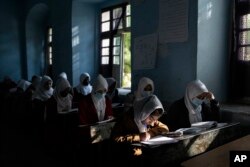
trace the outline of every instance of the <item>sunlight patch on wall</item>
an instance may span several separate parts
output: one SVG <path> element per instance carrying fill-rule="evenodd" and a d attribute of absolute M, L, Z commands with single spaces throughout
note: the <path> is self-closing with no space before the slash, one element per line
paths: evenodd
<path fill-rule="evenodd" d="M 76 76 L 80 76 L 80 53 L 78 52 L 74 54 L 72 58 L 73 66 L 72 65 L 73 69 L 73 74 Z M 74 85 L 79 82 L 79 77 L 76 77 L 73 81 L 73 85 Z"/>
<path fill-rule="evenodd" d="M 204 21 L 209 20 L 212 16 L 212 11 L 213 5 L 211 1 L 209 2 L 203 7 L 199 9 L 198 14 L 198 24 L 199 24 Z"/>
<path fill-rule="evenodd" d="M 79 45 L 80 41 L 79 34 L 79 28 L 80 27 L 76 26 L 72 28 L 72 47 L 74 47 L 78 45 Z"/>

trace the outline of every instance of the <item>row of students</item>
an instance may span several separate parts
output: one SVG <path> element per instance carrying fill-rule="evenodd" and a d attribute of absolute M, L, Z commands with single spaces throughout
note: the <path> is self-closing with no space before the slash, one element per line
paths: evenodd
<path fill-rule="evenodd" d="M 134 97 L 133 98 L 123 116 L 117 120 L 110 137 L 117 143 L 128 143 L 148 140 L 153 137 L 179 128 L 190 127 L 192 123 L 209 120 L 219 120 L 219 103 L 215 99 L 214 95 L 206 87 L 201 81 L 197 80 L 189 83 L 186 88 L 186 93 L 183 98 L 173 103 L 168 111 L 165 111 L 161 102 L 155 94 L 154 96 L 154 84 L 151 79 L 144 77 L 139 81 L 137 91 L 129 95 Z M 46 106 L 47 121 L 51 126 L 51 135 L 55 134 L 56 129 L 53 129 L 53 126 L 59 129 L 64 126 L 63 122 L 69 118 L 67 114 L 63 115 L 72 108 L 72 103 L 74 94 L 70 84 L 65 76 L 57 80 L 54 90 L 52 87 L 53 81 L 48 76 L 44 76 L 35 92 L 34 91 L 33 101 L 38 100 L 43 101 L 44 110 Z M 79 111 L 76 118 L 74 114 L 73 119 L 77 124 L 79 119 L 79 124 L 90 124 L 107 119 L 112 118 L 113 114 L 112 113 L 111 100 L 106 95 L 108 92 L 108 82 L 102 75 L 98 75 L 98 77 L 94 80 L 91 92 L 79 100 Z M 72 129 L 68 129 L 69 135 Z M 65 132 L 64 128 L 61 132 Z M 56 140 L 57 142 L 62 140 Z"/>
<path fill-rule="evenodd" d="M 184 97 L 172 103 L 170 109 L 166 112 L 161 102 L 154 93 L 154 86 L 152 80 L 144 77 L 139 81 L 137 92 L 129 96 L 134 95 L 133 100 L 128 106 L 128 110 L 124 114 L 116 123 L 111 132 L 111 138 L 114 142 L 113 151 L 115 159 L 115 163 L 122 161 L 129 166 L 137 164 L 140 165 L 138 159 L 140 159 L 142 152 L 141 148 L 135 146 L 130 144 L 148 140 L 156 136 L 168 133 L 170 131 L 174 131 L 180 128 L 188 128 L 193 123 L 204 121 L 219 121 L 219 103 L 215 100 L 214 96 L 199 79 L 188 83 Z"/>
<path fill-rule="evenodd" d="M 156 130 L 157 133 L 150 132 L 154 126 L 151 121 L 147 121 L 152 119 L 155 125 L 162 125 L 161 123 L 165 124 L 164 132 L 169 131 L 174 131 L 180 128 L 187 128 L 192 126 L 190 124 L 203 121 L 219 121 L 219 112 L 220 108 L 219 103 L 215 98 L 212 92 L 208 90 L 204 83 L 199 80 L 191 81 L 193 82 L 188 83 L 184 97 L 176 101 L 171 105 L 169 110 L 164 114 L 164 117 L 161 117 L 165 111 L 159 99 L 154 95 L 154 85 L 152 80 L 148 78 L 142 77 L 139 82 L 137 91 L 133 94 L 128 95 L 131 101 L 127 106 L 128 108 L 126 114 L 121 121 L 116 124 L 113 133 L 113 137 L 115 141 L 131 141 L 129 142 L 138 141 L 142 141 L 150 139 L 150 137 L 161 134 L 163 132 L 160 130 Z M 156 112 L 159 116 L 157 117 L 150 115 Z M 158 119 L 160 119 L 160 124 L 158 120 Z M 146 128 L 151 127 L 148 129 Z"/>
<path fill-rule="evenodd" d="M 163 122 L 168 125 L 171 131 L 181 128 L 190 127 L 192 123 L 209 120 L 219 120 L 219 103 L 215 98 L 212 92 L 207 89 L 204 83 L 199 80 L 191 81 L 187 86 L 185 96 L 172 104 L 167 112 L 162 119 Z M 68 84 L 68 88 L 62 91 L 68 92 L 72 96 L 70 100 L 73 101 L 73 97 L 80 93 L 83 95 L 82 91 L 87 89 L 87 97 L 85 94 L 85 98 L 81 97 L 83 105 L 79 106 L 80 120 L 80 124 L 88 124 L 94 123 L 93 118 L 93 110 L 92 112 L 92 119 L 88 118 L 91 114 L 85 114 L 90 111 L 91 104 L 89 107 L 88 103 L 84 107 L 84 103 L 91 101 L 92 107 L 92 111 L 94 108 L 97 112 L 97 118 L 95 118 L 95 122 L 103 120 L 103 112 L 107 109 L 107 113 L 111 113 L 110 104 L 112 99 L 106 98 L 107 93 L 110 93 L 111 96 L 107 96 L 112 98 L 113 92 L 109 92 L 108 82 L 116 83 L 114 80 L 108 80 L 99 75 L 96 80 L 94 84 L 94 91 L 90 83 L 90 76 L 86 73 L 81 75 L 80 79 L 80 83 L 74 90 L 74 92 L 72 92 L 71 86 L 67 80 L 67 76 L 62 74 L 62 78 L 64 78 Z M 140 79 L 138 85 L 138 89 L 134 93 L 130 93 L 124 103 L 125 108 L 125 112 L 130 110 L 130 108 L 133 108 L 134 102 L 153 94 L 154 92 L 154 84 L 152 80 L 148 78 L 144 77 Z M 32 99 L 36 101 L 39 100 L 43 102 L 47 100 L 52 96 L 52 92 L 55 92 L 52 87 L 53 82 L 51 78 L 45 75 L 40 82 L 40 84 L 37 84 L 38 80 L 34 79 L 34 84 L 37 88 L 33 94 Z M 20 85 L 19 87 L 26 88 L 23 91 L 27 90 L 30 84 L 25 84 L 25 81 L 21 80 L 18 85 Z M 56 84 L 57 89 L 60 84 Z M 110 117 L 112 114 L 109 114 Z"/>

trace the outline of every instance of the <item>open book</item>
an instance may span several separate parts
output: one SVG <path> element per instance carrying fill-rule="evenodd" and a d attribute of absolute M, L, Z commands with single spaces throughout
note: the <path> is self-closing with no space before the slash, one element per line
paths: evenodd
<path fill-rule="evenodd" d="M 99 124 L 103 124 L 104 123 L 113 121 L 115 118 L 111 118 L 109 119 L 97 122 Z"/>
<path fill-rule="evenodd" d="M 71 109 L 70 109 L 66 111 L 63 111 L 57 113 L 59 114 L 64 114 L 73 113 L 77 113 L 78 112 L 78 108 L 73 108 Z"/>
<path fill-rule="evenodd" d="M 141 141 L 142 144 L 149 145 L 158 145 L 170 143 L 175 143 L 179 141 L 177 140 L 176 139 L 164 136 L 159 135 L 161 136 L 156 136 L 152 138 L 147 141 Z"/>
<path fill-rule="evenodd" d="M 195 134 L 200 132 L 204 130 L 203 128 L 193 127 L 189 127 L 191 128 L 181 128 L 175 131 L 176 132 L 182 132 L 184 135 L 189 134 Z"/>
<path fill-rule="evenodd" d="M 184 134 L 195 134 L 209 129 L 213 128 L 217 126 L 217 122 L 215 121 L 207 121 L 203 122 L 199 122 L 191 124 L 191 127 L 189 128 L 181 128 L 175 131 L 176 132 L 182 132 Z"/>
<path fill-rule="evenodd" d="M 209 129 L 217 126 L 217 122 L 215 121 L 206 121 L 204 122 L 199 122 L 191 124 L 191 127 L 195 127 Z"/>

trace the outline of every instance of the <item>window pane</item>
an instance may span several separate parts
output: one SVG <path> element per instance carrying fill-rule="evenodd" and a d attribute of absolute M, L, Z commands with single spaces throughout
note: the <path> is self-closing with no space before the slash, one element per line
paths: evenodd
<path fill-rule="evenodd" d="M 120 7 L 121 8 L 117 8 L 113 10 L 113 19 L 116 19 L 121 17 L 122 13 L 122 8 Z"/>
<path fill-rule="evenodd" d="M 250 61 L 250 47 L 240 47 L 238 52 L 239 60 L 246 61 Z"/>
<path fill-rule="evenodd" d="M 241 16 L 240 21 L 240 27 L 241 29 L 250 28 L 250 14 L 245 15 Z"/>
<path fill-rule="evenodd" d="M 77 46 L 80 42 L 80 40 L 79 36 L 76 36 L 72 37 L 72 45 L 73 47 Z"/>
<path fill-rule="evenodd" d="M 121 41 L 121 38 L 119 37 L 114 37 L 113 41 L 113 45 L 120 45 Z"/>
<path fill-rule="evenodd" d="M 103 39 L 102 42 L 102 47 L 109 47 L 110 43 L 110 40 L 108 39 Z"/>
<path fill-rule="evenodd" d="M 109 55 L 109 48 L 102 48 L 102 55 Z"/>
<path fill-rule="evenodd" d="M 117 47 L 113 47 L 113 55 L 120 55 L 120 46 L 115 46 Z"/>
<path fill-rule="evenodd" d="M 240 32 L 239 37 L 239 42 L 241 45 L 250 44 L 250 31 L 242 31 L 244 32 Z"/>
<path fill-rule="evenodd" d="M 49 65 L 52 65 L 52 53 L 49 53 Z"/>
<path fill-rule="evenodd" d="M 105 64 L 109 64 L 109 57 L 102 57 L 102 62 L 100 63 Z"/>
<path fill-rule="evenodd" d="M 126 16 L 131 15 L 131 5 L 127 5 L 126 8 Z"/>
<path fill-rule="evenodd" d="M 48 42 L 52 42 L 52 35 L 49 35 L 48 40 Z"/>
<path fill-rule="evenodd" d="M 131 17 L 126 17 L 126 27 L 131 27 Z"/>
<path fill-rule="evenodd" d="M 50 45 L 49 47 L 49 51 L 51 54 L 52 50 L 52 47 Z"/>
<path fill-rule="evenodd" d="M 113 21 L 113 31 L 117 26 L 118 22 L 119 22 L 119 26 L 118 29 L 122 29 L 123 25 L 122 24 L 122 20 L 120 20 L 120 23 L 119 20 L 120 19 L 117 19 Z"/>
<path fill-rule="evenodd" d="M 105 11 L 107 12 L 104 12 L 103 11 L 101 20 L 102 22 L 110 20 L 110 11 Z"/>
<path fill-rule="evenodd" d="M 110 30 L 110 22 L 104 22 L 106 23 L 102 23 L 102 30 L 100 31 L 105 32 Z"/>
<path fill-rule="evenodd" d="M 113 59 L 113 64 L 119 65 L 120 64 L 119 61 L 120 56 L 114 56 Z"/>
<path fill-rule="evenodd" d="M 52 35 L 52 28 L 49 28 L 49 35 Z"/>

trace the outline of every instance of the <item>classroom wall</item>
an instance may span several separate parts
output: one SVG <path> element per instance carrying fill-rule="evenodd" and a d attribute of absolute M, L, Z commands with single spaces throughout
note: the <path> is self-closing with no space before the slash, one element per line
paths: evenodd
<path fill-rule="evenodd" d="M 53 0 L 51 3 L 51 9 L 53 9 L 51 12 L 51 20 L 53 31 L 53 52 L 52 50 L 53 56 L 53 78 L 57 78 L 58 74 L 59 74 L 63 71 L 67 73 L 69 82 L 72 83 L 72 68 L 73 70 L 72 61 L 72 32 L 71 34 L 72 28 L 72 0 L 64 0 L 62 4 L 62 0 Z"/>
<path fill-rule="evenodd" d="M 227 100 L 229 83 L 229 54 L 231 22 L 232 17 L 231 16 L 230 11 L 232 11 L 232 1 L 224 0 L 204 0 L 202 1 L 198 1 L 198 9 L 199 13 L 198 20 L 198 35 L 197 66 L 197 78 L 201 79 L 207 86 L 215 95 L 218 100 L 223 101 Z"/>
<path fill-rule="evenodd" d="M 97 35 L 95 29 L 97 28 L 96 25 L 99 15 L 98 16 L 96 4 L 91 3 L 87 2 L 73 1 L 72 8 L 72 60 L 73 66 L 72 64 L 73 70 L 72 68 L 73 76 L 73 85 L 75 86 L 79 84 L 80 77 L 81 73 L 85 72 L 89 73 L 92 79 L 97 75 L 99 62 L 97 58 L 98 55 L 96 53 L 98 40 L 97 42 L 96 37 Z"/>
<path fill-rule="evenodd" d="M 39 72 L 41 65 L 37 60 L 41 58 L 34 56 L 41 53 L 41 37 L 36 40 L 27 38 L 27 44 L 25 39 L 31 33 L 35 34 L 41 31 L 36 27 L 33 32 L 26 33 L 27 28 L 32 29 L 33 27 L 26 26 L 26 21 L 29 20 L 29 15 L 35 5 L 42 3 L 47 5 L 49 11 L 49 17 L 47 21 L 53 25 L 53 59 L 54 67 L 53 71 L 54 79 L 62 71 L 66 72 L 70 81 L 74 85 L 78 84 L 80 72 L 88 71 L 94 77 L 98 74 L 99 57 L 99 13 L 102 8 L 125 2 L 124 0 L 112 0 L 106 1 L 100 0 L 96 0 L 95 3 L 89 0 L 74 1 L 68 0 L 63 1 L 57 0 L 52 1 L 46 0 L 27 0 L 25 6 L 21 2 L 14 0 L 10 1 L 0 2 L 0 21 L 1 25 L 0 30 L 0 80 L 7 74 L 17 81 L 22 77 L 29 79 L 32 74 Z M 143 75 L 152 78 L 155 84 L 155 93 L 161 100 L 171 102 L 182 97 L 185 91 L 186 84 L 190 81 L 198 78 L 205 82 L 209 89 L 213 91 L 219 100 L 223 100 L 227 97 L 228 71 L 228 56 L 230 17 L 229 17 L 231 5 L 227 0 L 205 0 L 201 1 L 193 0 L 189 0 L 188 25 L 188 40 L 183 42 L 157 44 L 157 51 L 156 64 L 154 69 L 140 70 L 134 70 L 132 66 L 132 90 L 136 90 L 138 81 Z M 137 37 L 154 33 L 158 33 L 159 11 L 159 1 L 147 0 L 142 1 L 131 1 L 132 23 L 132 46 Z M 211 18 L 201 20 L 209 10 L 209 3 L 211 3 Z M 75 36 L 79 35 L 79 43 L 75 46 Z M 134 51 L 132 47 L 132 65 Z M 211 68 L 205 68 L 208 64 Z M 46 20 L 43 16 L 41 20 Z M 14 64 L 12 67 L 8 64 Z M 26 14 L 22 14 L 26 10 Z M 28 58 L 30 55 L 32 59 Z"/>
<path fill-rule="evenodd" d="M 27 58 L 27 69 L 28 79 L 31 79 L 33 75 L 43 75 L 45 71 L 45 60 L 46 58 L 44 52 L 44 45 L 45 41 L 44 40 L 47 29 L 49 13 L 49 9 L 47 5 L 43 3 L 39 3 L 33 6 L 32 9 L 30 9 L 26 18 L 26 25 L 25 23 L 26 29 L 26 44 L 27 52 L 26 50 Z"/>
<path fill-rule="evenodd" d="M 171 102 L 180 98 L 184 95 L 186 83 L 196 78 L 197 56 L 197 16 L 198 4 L 197 0 L 189 0 L 188 15 L 188 38 L 185 42 L 157 44 L 158 45 L 157 52 L 155 68 L 154 69 L 138 70 L 133 70 L 132 75 L 132 90 L 136 90 L 139 79 L 144 76 L 151 78 L 154 82 L 155 86 L 155 94 L 163 101 Z M 133 46 L 135 38 L 145 35 L 159 32 L 158 31 L 159 13 L 159 0 L 157 1 L 148 0 L 138 4 L 134 1 L 131 1 L 132 7 L 132 46 Z M 132 47 L 132 64 L 133 62 L 133 57 L 134 51 Z"/>
<path fill-rule="evenodd" d="M 22 65 L 22 61 L 20 45 L 19 41 L 20 37 L 19 20 L 21 18 L 22 14 L 19 9 L 19 5 L 18 2 L 11 0 L 13 1 L 0 1 L 0 25 L 1 23 L 0 30 L 0 80 L 2 80 L 6 74 L 16 81 L 19 80 L 23 73 Z"/>
<path fill-rule="evenodd" d="M 35 51 L 36 56 L 35 61 L 29 59 L 28 61 L 27 70 L 29 74 L 29 78 L 32 73 L 36 73 L 37 71 L 41 72 L 41 75 L 45 73 L 44 64 L 44 56 L 42 52 L 43 46 L 45 41 L 44 40 L 46 31 L 45 31 L 48 25 L 52 26 L 53 32 L 53 38 L 52 47 L 53 47 L 52 51 L 53 57 L 52 62 L 53 60 L 52 78 L 55 81 L 59 73 L 66 72 L 68 76 L 68 80 L 72 83 L 72 57 L 71 32 L 72 0 L 64 0 L 63 3 L 59 0 L 55 0 L 51 1 L 47 0 L 28 0 L 26 3 L 26 11 L 27 15 L 26 20 L 28 23 L 25 30 L 33 28 L 31 32 L 25 32 L 27 35 L 27 45 L 26 52 L 27 58 L 32 58 L 32 53 L 33 55 Z M 46 12 L 41 12 L 41 9 L 34 12 L 32 11 L 39 5 L 44 5 L 48 8 Z M 36 18 L 36 23 L 30 21 L 29 14 L 30 12 L 33 12 L 32 18 Z M 36 34 L 40 32 L 41 36 L 38 37 L 31 34 Z M 40 59 L 40 64 L 38 63 L 38 59 Z M 41 13 L 45 13 L 42 15 L 41 17 Z M 42 28 L 38 26 L 42 26 Z"/>

